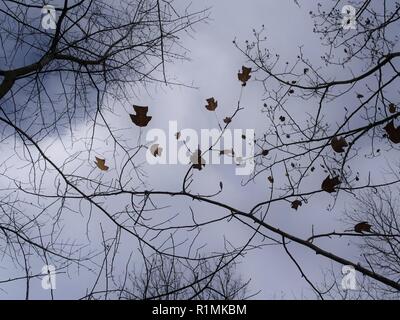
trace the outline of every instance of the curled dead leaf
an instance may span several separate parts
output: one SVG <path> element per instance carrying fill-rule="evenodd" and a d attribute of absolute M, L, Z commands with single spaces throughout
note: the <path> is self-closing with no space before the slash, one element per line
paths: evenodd
<path fill-rule="evenodd" d="M 213 111 L 217 108 L 218 104 L 218 102 L 214 99 L 216 98 L 212 97 L 207 99 L 206 98 L 207 104 L 206 106 L 205 106 L 207 110 L 212 111 Z"/>
<path fill-rule="evenodd" d="M 96 160 L 95 163 L 99 169 L 103 171 L 107 171 L 109 168 L 109 167 L 105 165 L 105 159 L 100 159 L 102 158 L 95 157 Z"/>
<path fill-rule="evenodd" d="M 251 77 L 250 72 L 251 74 L 252 69 L 244 66 L 242 66 L 242 71 L 240 72 L 239 70 L 238 77 L 239 81 L 243 82 L 242 83 L 242 86 L 245 86 L 247 82 Z"/>
<path fill-rule="evenodd" d="M 388 109 L 390 113 L 395 113 L 396 111 L 396 107 L 392 102 L 391 104 L 390 102 L 389 107 Z"/>
<path fill-rule="evenodd" d="M 291 204 L 291 208 L 295 209 L 296 211 L 300 205 L 301 206 L 302 206 L 302 202 L 299 200 L 298 199 L 294 200 Z"/>
<path fill-rule="evenodd" d="M 332 148 L 335 152 L 340 153 L 345 152 L 344 147 L 347 147 L 348 145 L 344 137 L 339 137 L 341 138 L 334 137 L 333 139 L 332 137 L 331 144 Z"/>
<path fill-rule="evenodd" d="M 267 178 L 270 183 L 273 184 L 274 182 L 274 178 L 271 176 L 270 176 Z"/>
<path fill-rule="evenodd" d="M 229 117 L 227 117 L 223 119 L 223 122 L 226 124 L 228 124 L 233 120 Z"/>
<path fill-rule="evenodd" d="M 355 232 L 360 233 L 367 232 L 371 232 L 371 227 L 372 227 L 369 223 L 364 221 L 365 222 L 361 222 L 355 225 L 354 230 Z"/>
<path fill-rule="evenodd" d="M 389 140 L 396 144 L 399 143 L 400 143 L 400 126 L 396 128 L 394 125 L 393 119 L 391 122 L 387 124 L 384 128 L 388 136 Z"/>
<path fill-rule="evenodd" d="M 338 176 L 334 177 L 335 178 L 330 178 L 329 174 L 322 183 L 321 188 L 324 192 L 325 191 L 329 193 L 332 193 L 336 191 L 335 188 L 337 186 L 341 183 Z"/>
<path fill-rule="evenodd" d="M 155 144 L 150 147 L 150 151 L 151 153 L 154 157 L 161 156 L 163 148 L 158 144 Z"/>

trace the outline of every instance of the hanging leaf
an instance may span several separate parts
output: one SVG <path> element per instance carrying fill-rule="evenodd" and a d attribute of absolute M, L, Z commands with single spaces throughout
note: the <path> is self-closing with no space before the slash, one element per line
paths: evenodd
<path fill-rule="evenodd" d="M 367 222 L 363 222 L 356 224 L 354 228 L 355 232 L 360 233 L 367 232 L 371 232 L 371 228 L 372 226 Z"/>
<path fill-rule="evenodd" d="M 148 108 L 147 106 L 139 106 L 133 105 L 134 110 L 136 114 L 130 114 L 131 119 L 134 124 L 140 127 L 144 127 L 147 126 L 147 125 L 152 118 L 152 116 L 147 116 Z"/>
<path fill-rule="evenodd" d="M 384 128 L 387 134 L 389 139 L 395 144 L 400 143 L 400 126 L 396 128 L 394 125 L 393 119 L 391 122 L 387 124 Z"/>
<path fill-rule="evenodd" d="M 280 116 L 279 119 L 282 123 L 283 122 L 285 121 L 285 117 L 284 116 Z"/>
<path fill-rule="evenodd" d="M 217 108 L 218 104 L 218 102 L 213 98 L 215 97 L 210 97 L 212 98 L 206 99 L 207 103 L 207 105 L 205 106 L 207 110 L 212 111 L 213 111 Z"/>
<path fill-rule="evenodd" d="M 327 176 L 323 182 L 321 187 L 323 191 L 330 193 L 336 192 L 335 187 L 341 183 L 338 176 L 335 177 L 331 179 L 330 176 Z"/>
<path fill-rule="evenodd" d="M 303 73 L 304 71 L 304 74 L 308 73 L 309 69 L 310 68 L 304 68 Z"/>
<path fill-rule="evenodd" d="M 220 190 L 224 189 L 223 188 L 223 182 L 221 181 L 219 182 Z"/>
<path fill-rule="evenodd" d="M 273 184 L 274 182 L 274 178 L 271 176 L 270 176 L 267 178 L 270 183 Z"/>
<path fill-rule="evenodd" d="M 297 210 L 299 206 L 302 206 L 302 202 L 301 201 L 297 199 L 298 200 L 294 200 L 291 204 L 291 208 L 293 208 L 293 209 Z"/>
<path fill-rule="evenodd" d="M 227 124 L 228 124 L 233 120 L 229 117 L 227 117 L 223 119 L 223 122 Z"/>
<path fill-rule="evenodd" d="M 357 98 L 360 99 L 364 97 L 362 94 L 357 94 Z"/>
<path fill-rule="evenodd" d="M 390 103 L 389 106 L 389 112 L 391 113 L 395 113 L 396 111 L 396 106 L 392 103 Z"/>
<path fill-rule="evenodd" d="M 243 82 L 242 83 L 242 86 L 246 86 L 247 81 L 251 78 L 251 76 L 250 74 L 252 70 L 251 68 L 248 68 L 244 66 L 242 66 L 242 72 L 239 71 L 238 76 L 239 81 Z"/>
<path fill-rule="evenodd" d="M 331 141 L 331 145 L 334 151 L 338 153 L 341 153 L 345 151 L 344 148 L 345 147 L 349 146 L 348 145 L 344 137 L 340 137 L 339 140 L 337 137 L 333 137 Z"/>
<path fill-rule="evenodd" d="M 159 144 L 155 144 L 150 147 L 150 151 L 154 157 L 161 156 L 162 152 L 163 149 L 161 148 Z"/>
<path fill-rule="evenodd" d="M 202 166 L 203 168 L 205 165 L 205 161 L 201 156 L 201 150 L 197 150 L 191 155 L 190 159 L 193 165 L 193 168 L 200 170 L 202 170 Z"/>
<path fill-rule="evenodd" d="M 179 140 L 181 136 L 181 132 L 180 131 L 176 133 L 175 136 L 177 140 Z"/>
<path fill-rule="evenodd" d="M 103 171 L 107 171 L 109 168 L 109 167 L 105 165 L 105 159 L 100 159 L 102 158 L 95 157 L 96 160 L 95 163 L 99 169 Z"/>

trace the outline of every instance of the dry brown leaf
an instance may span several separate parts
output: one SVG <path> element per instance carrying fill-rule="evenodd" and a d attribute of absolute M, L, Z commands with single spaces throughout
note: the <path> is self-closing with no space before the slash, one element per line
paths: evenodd
<path fill-rule="evenodd" d="M 150 147 L 150 151 L 151 153 L 154 157 L 161 156 L 163 148 L 158 144 L 155 144 Z"/>
<path fill-rule="evenodd" d="M 371 232 L 371 228 L 372 226 L 367 222 L 361 222 L 357 224 L 356 224 L 354 228 L 355 232 L 360 233 L 367 232 Z"/>
<path fill-rule="evenodd" d="M 327 176 L 323 182 L 321 187 L 323 191 L 330 193 L 336 192 L 335 187 L 341 183 L 338 176 L 334 177 L 335 178 L 330 178 L 330 176 Z"/>
<path fill-rule="evenodd" d="M 301 201 L 297 199 L 298 200 L 294 200 L 291 204 L 291 208 L 293 208 L 293 209 L 297 210 L 299 206 L 302 206 L 302 202 Z"/>
<path fill-rule="evenodd" d="M 270 183 L 274 183 L 274 178 L 271 176 L 270 176 L 267 178 Z"/>
<path fill-rule="evenodd" d="M 133 105 L 134 110 L 136 114 L 130 114 L 131 119 L 134 124 L 140 127 L 144 127 L 147 126 L 147 125 L 152 118 L 152 116 L 147 116 L 148 108 L 147 106 L 139 106 Z"/>
<path fill-rule="evenodd" d="M 344 148 L 345 147 L 349 146 L 348 145 L 344 137 L 340 137 L 339 140 L 337 137 L 333 137 L 331 141 L 331 145 L 334 151 L 338 153 L 341 153 L 345 151 Z"/>
<path fill-rule="evenodd" d="M 396 106 L 392 103 L 390 103 L 389 106 L 389 112 L 391 113 L 395 113 L 396 111 Z"/>
<path fill-rule="evenodd" d="M 242 66 L 242 71 L 240 72 L 239 70 L 238 77 L 239 81 L 241 81 L 243 86 L 245 86 L 247 82 L 251 77 L 250 72 L 251 74 L 252 69 L 244 66 Z"/>
<path fill-rule="evenodd" d="M 384 128 L 387 134 L 389 139 L 395 144 L 400 143 L 400 126 L 396 128 L 394 125 L 393 119 L 391 122 L 387 124 Z"/>
<path fill-rule="evenodd" d="M 180 131 L 176 133 L 175 136 L 177 140 L 179 140 L 181 136 L 181 132 Z"/>
<path fill-rule="evenodd" d="M 213 98 L 215 97 L 211 97 L 211 98 L 206 99 L 207 103 L 207 105 L 205 106 L 207 110 L 212 111 L 213 111 L 217 108 L 218 104 L 218 102 Z"/>
<path fill-rule="evenodd" d="M 95 157 L 96 160 L 95 163 L 99 169 L 103 171 L 107 171 L 109 168 L 109 167 L 105 165 L 105 159 L 100 159 L 102 158 Z"/>
<path fill-rule="evenodd" d="M 227 124 L 228 124 L 233 120 L 229 117 L 227 117 L 223 119 L 223 122 Z"/>

